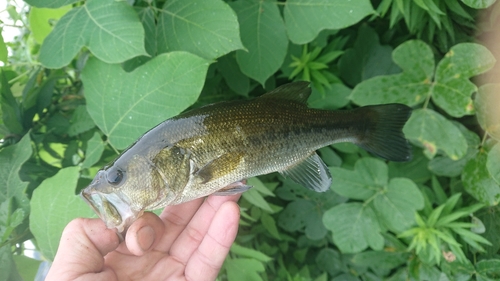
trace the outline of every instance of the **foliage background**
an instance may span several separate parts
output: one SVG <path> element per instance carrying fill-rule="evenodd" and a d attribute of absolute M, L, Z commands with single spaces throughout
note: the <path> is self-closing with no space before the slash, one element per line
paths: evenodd
<path fill-rule="evenodd" d="M 8 0 L 7 12 L 22 32 L 13 43 L 0 40 L 1 140 L 0 163 L 0 280 L 32 280 L 40 262 L 24 256 L 25 241 L 31 240 L 47 261 L 54 257 L 62 229 L 72 218 L 94 215 L 76 194 L 89 183 L 95 173 L 152 126 L 187 109 L 218 101 L 251 98 L 293 80 L 311 80 L 314 90 L 309 102 L 311 107 L 333 110 L 371 104 L 399 102 L 412 106 L 415 110 L 404 131 L 414 146 L 414 160 L 401 164 L 384 162 L 348 143 L 323 148 L 319 152 L 330 168 L 334 181 L 330 191 L 318 195 L 274 174 L 248 180 L 254 188 L 244 193 L 240 203 L 242 214 L 239 234 L 219 276 L 220 280 L 402 280 L 498 280 L 500 276 L 500 225 L 498 204 L 500 199 L 500 127 L 498 74 L 494 52 L 500 6 L 493 0 L 372 0 L 299 0 L 277 1 L 241 0 L 232 1 L 212 0 L 124 1 L 102 0 L 26 0 L 26 4 Z M 28 13 L 17 13 L 14 5 L 29 5 Z"/>

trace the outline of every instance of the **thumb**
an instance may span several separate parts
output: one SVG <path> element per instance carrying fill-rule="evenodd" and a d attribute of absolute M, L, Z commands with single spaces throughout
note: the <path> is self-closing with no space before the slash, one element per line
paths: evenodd
<path fill-rule="evenodd" d="M 112 270 L 104 267 L 104 256 L 118 247 L 120 242 L 118 237 L 114 230 L 107 229 L 104 223 L 99 219 L 87 219 L 79 218 L 70 222 L 63 231 L 58 250 L 54 259 L 54 261 L 48 274 L 46 280 L 71 280 L 79 278 L 93 280 L 116 280 L 116 275 Z"/>

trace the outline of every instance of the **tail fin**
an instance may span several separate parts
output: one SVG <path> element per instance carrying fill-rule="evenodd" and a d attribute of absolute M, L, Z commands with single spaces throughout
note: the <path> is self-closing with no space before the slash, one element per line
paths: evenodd
<path fill-rule="evenodd" d="M 386 104 L 384 105 L 367 106 L 357 109 L 363 112 L 368 117 L 363 136 L 358 141 L 357 145 L 378 156 L 391 161 L 402 162 L 411 160 L 412 156 L 411 147 L 403 134 L 402 129 L 411 114 L 412 109 L 404 104 Z"/>

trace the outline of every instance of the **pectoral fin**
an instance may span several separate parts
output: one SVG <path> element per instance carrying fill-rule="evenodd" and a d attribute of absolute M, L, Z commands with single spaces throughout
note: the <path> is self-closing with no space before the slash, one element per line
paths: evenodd
<path fill-rule="evenodd" d="M 314 152 L 304 160 L 290 167 L 285 170 L 281 171 L 281 174 L 306 187 L 317 192 L 323 192 L 327 191 L 330 187 L 332 181 L 330 173 L 326 165 L 317 154 L 318 153 Z"/>
<path fill-rule="evenodd" d="M 206 183 L 212 180 L 223 176 L 235 170 L 243 159 L 243 153 L 226 153 L 215 159 L 209 162 L 197 171 L 195 175 L 199 180 L 201 184 Z"/>
<path fill-rule="evenodd" d="M 236 194 L 241 193 L 251 188 L 252 186 L 247 185 L 240 181 L 239 181 L 225 187 L 214 193 L 214 195 L 221 196 L 225 196 L 232 195 Z"/>

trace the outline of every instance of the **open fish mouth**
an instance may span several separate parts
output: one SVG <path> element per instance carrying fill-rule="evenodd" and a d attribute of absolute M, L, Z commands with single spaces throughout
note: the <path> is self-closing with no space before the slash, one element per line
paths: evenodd
<path fill-rule="evenodd" d="M 81 192 L 81 196 L 106 224 L 107 228 L 115 228 L 119 234 L 124 234 L 131 223 L 137 219 L 142 213 L 142 211 L 134 211 L 131 207 L 130 203 L 119 194 L 121 193 L 103 193 L 95 190 L 91 184 Z"/>

